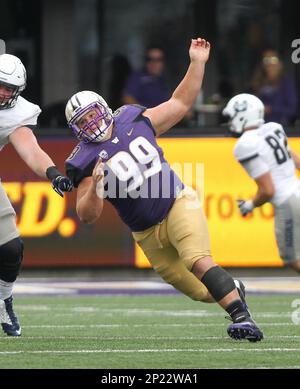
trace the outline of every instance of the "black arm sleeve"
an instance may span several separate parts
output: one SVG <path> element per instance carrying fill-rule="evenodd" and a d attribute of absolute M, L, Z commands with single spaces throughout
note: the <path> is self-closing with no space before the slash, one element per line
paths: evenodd
<path fill-rule="evenodd" d="M 91 177 L 92 176 L 93 168 L 94 170 L 95 161 L 93 161 L 83 170 L 79 168 L 78 168 L 67 162 L 66 163 L 65 165 L 66 169 L 66 173 L 72 182 L 75 188 L 77 188 L 82 180 L 87 177 Z"/>

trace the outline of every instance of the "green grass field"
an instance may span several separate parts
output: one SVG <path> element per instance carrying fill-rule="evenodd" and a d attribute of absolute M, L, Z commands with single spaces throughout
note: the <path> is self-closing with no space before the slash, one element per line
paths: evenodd
<path fill-rule="evenodd" d="M 225 314 L 217 305 L 211 305 L 194 302 L 183 296 L 105 296 L 19 297 L 15 298 L 15 308 L 21 322 L 23 332 L 21 338 L 10 338 L 1 333 L 0 338 L 0 366 L 5 369 L 22 368 L 70 368 L 103 369 L 120 368 L 154 369 L 191 368 L 300 368 L 300 324 L 296 325 L 292 320 L 292 302 L 300 296 L 249 296 L 248 301 L 254 317 L 264 331 L 265 338 L 262 342 L 234 341 L 228 337 L 226 331 L 229 321 L 224 318 Z"/>

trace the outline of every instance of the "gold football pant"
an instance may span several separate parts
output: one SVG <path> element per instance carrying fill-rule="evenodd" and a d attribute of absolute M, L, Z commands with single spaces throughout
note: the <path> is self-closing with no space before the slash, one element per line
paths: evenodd
<path fill-rule="evenodd" d="M 173 205 L 166 218 L 160 223 L 144 231 L 138 232 L 133 232 L 134 239 L 139 245 L 155 270 L 166 282 L 171 284 L 177 289 L 194 300 L 203 301 L 207 300 L 208 293 L 207 289 L 204 285 L 191 271 L 195 262 L 202 258 L 210 255 L 210 246 L 208 229 L 206 219 L 199 200 L 195 191 L 190 188 L 185 188 L 180 194 Z"/>

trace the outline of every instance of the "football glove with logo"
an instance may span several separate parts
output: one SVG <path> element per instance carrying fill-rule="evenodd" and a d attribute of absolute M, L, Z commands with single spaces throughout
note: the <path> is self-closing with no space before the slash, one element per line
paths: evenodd
<path fill-rule="evenodd" d="M 240 200 L 236 200 L 241 214 L 244 218 L 246 216 L 251 212 L 252 212 L 255 207 L 253 201 L 251 200 L 247 200 L 247 201 L 238 199 Z"/>

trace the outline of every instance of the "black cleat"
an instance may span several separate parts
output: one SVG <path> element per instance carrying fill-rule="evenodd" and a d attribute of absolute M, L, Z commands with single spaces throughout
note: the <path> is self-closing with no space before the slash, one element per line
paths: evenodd
<path fill-rule="evenodd" d="M 19 324 L 18 320 L 13 310 L 13 298 L 11 295 L 10 297 L 4 300 L 0 300 L 0 319 L 2 328 L 5 333 L 9 336 L 20 336 L 21 334 L 21 328 Z"/>
<path fill-rule="evenodd" d="M 253 319 L 252 320 L 251 314 L 247 305 L 245 297 L 245 286 L 242 281 L 238 280 L 234 280 L 237 289 L 245 310 L 245 314 L 241 316 L 235 317 L 232 324 L 230 324 L 227 330 L 228 335 L 232 338 L 238 340 L 246 339 L 252 342 L 261 341 L 263 338 L 263 334 Z"/>

